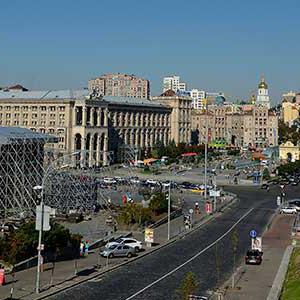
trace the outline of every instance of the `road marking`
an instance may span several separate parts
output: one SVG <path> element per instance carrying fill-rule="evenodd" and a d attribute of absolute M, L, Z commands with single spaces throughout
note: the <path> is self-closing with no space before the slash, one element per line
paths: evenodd
<path fill-rule="evenodd" d="M 205 252 L 212 247 L 230 233 L 236 226 L 254 210 L 254 208 L 252 208 L 248 211 L 237 221 L 222 235 L 216 240 L 205 248 L 193 256 L 185 262 L 175 268 L 169 272 L 164 275 L 145 287 L 129 297 L 124 300 L 130 300 L 134 298 L 145 291 L 158 283 L 167 277 L 171 275 L 192 261 Z"/>

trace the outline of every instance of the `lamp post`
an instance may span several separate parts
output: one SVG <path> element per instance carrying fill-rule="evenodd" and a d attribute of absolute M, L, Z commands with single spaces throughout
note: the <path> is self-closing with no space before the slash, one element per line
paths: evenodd
<path fill-rule="evenodd" d="M 167 234 L 167 238 L 169 242 L 170 239 L 170 221 L 171 205 L 171 181 L 169 181 L 168 194 L 168 219 Z"/>
<path fill-rule="evenodd" d="M 207 161 L 208 143 L 208 110 L 207 99 L 204 99 L 205 103 L 205 137 L 205 167 L 204 176 L 205 186 L 204 197 L 206 201 L 207 199 Z"/>
<path fill-rule="evenodd" d="M 40 195 L 41 219 L 40 225 L 38 231 L 39 229 L 38 246 L 38 262 L 37 266 L 36 283 L 36 293 L 38 294 L 40 291 L 40 276 L 42 257 L 41 253 L 42 249 L 42 233 L 44 229 L 44 194 L 45 182 L 49 173 L 50 170 L 56 162 L 66 157 L 76 155 L 80 153 L 80 151 L 79 151 L 68 154 L 62 156 L 57 159 L 52 161 L 47 167 L 44 173 L 44 175 L 42 181 L 42 185 L 38 185 L 32 188 L 36 191 L 40 191 Z"/>

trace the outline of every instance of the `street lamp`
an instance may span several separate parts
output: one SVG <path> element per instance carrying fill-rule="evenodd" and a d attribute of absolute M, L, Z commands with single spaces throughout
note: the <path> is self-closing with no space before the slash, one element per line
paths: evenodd
<path fill-rule="evenodd" d="M 44 229 L 44 194 L 45 182 L 49 174 L 50 169 L 53 167 L 54 163 L 67 157 L 76 155 L 80 153 L 80 151 L 77 151 L 70 154 L 66 154 L 51 162 L 47 167 L 44 173 L 43 179 L 42 180 L 42 184 L 33 187 L 33 190 L 38 191 L 40 191 L 40 195 L 41 219 L 40 225 L 38 231 L 39 229 L 38 248 L 38 262 L 37 266 L 36 285 L 36 293 L 38 294 L 40 291 L 40 270 L 42 259 L 41 253 L 42 243 L 42 233 Z"/>
<path fill-rule="evenodd" d="M 205 171 L 204 176 L 205 186 L 204 197 L 206 201 L 207 199 L 207 161 L 208 143 L 208 106 L 207 99 L 202 100 L 205 102 L 205 131 L 206 129 L 205 136 Z"/>

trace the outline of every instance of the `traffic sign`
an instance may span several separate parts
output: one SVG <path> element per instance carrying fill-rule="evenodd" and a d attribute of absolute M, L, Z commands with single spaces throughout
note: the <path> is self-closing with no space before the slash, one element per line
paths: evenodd
<path fill-rule="evenodd" d="M 277 196 L 277 206 L 280 206 L 281 204 L 281 197 L 279 196 Z"/>
<path fill-rule="evenodd" d="M 193 209 L 189 209 L 189 213 L 192 214 L 193 214 L 194 210 L 193 212 Z"/>
<path fill-rule="evenodd" d="M 256 238 L 257 234 L 258 233 L 254 230 L 251 230 L 250 233 L 250 237 L 252 238 Z"/>

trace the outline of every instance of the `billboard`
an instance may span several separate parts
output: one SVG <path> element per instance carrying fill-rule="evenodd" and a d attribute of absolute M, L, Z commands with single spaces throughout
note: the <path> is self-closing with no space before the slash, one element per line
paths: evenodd
<path fill-rule="evenodd" d="M 146 228 L 145 231 L 145 242 L 148 243 L 154 243 L 154 229 L 150 228 Z"/>
<path fill-rule="evenodd" d="M 255 237 L 257 238 L 252 238 L 251 241 L 251 249 L 254 250 L 260 250 L 258 251 L 262 252 L 262 237 Z"/>

